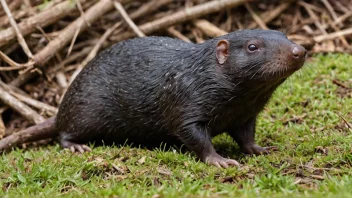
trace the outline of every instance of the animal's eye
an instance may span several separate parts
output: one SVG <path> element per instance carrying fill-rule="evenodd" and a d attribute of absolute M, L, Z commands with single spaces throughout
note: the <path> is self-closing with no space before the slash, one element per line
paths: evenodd
<path fill-rule="evenodd" d="M 256 45 L 252 44 L 248 45 L 249 52 L 250 51 L 254 51 L 258 49 Z"/>

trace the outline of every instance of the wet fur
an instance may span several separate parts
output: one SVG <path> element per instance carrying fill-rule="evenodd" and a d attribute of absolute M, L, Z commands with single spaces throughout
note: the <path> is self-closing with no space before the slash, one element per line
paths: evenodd
<path fill-rule="evenodd" d="M 247 30 L 234 32 L 227 35 L 209 40 L 201 44 L 188 43 L 175 39 L 160 37 L 139 38 L 121 42 L 104 51 L 93 60 L 87 66 L 77 77 L 67 92 L 59 109 L 55 127 L 60 134 L 60 139 L 83 143 L 98 141 L 124 143 L 127 139 L 137 144 L 160 144 L 160 142 L 176 142 L 180 140 L 189 148 L 201 156 L 211 152 L 207 147 L 212 147 L 210 138 L 220 133 L 227 132 L 243 147 L 254 142 L 254 136 L 256 117 L 268 101 L 275 89 L 293 72 L 289 72 L 290 64 L 287 60 L 283 46 L 292 44 L 283 33 L 275 31 Z M 229 59 L 222 65 L 218 64 L 216 57 L 216 43 L 223 38 L 230 42 Z M 245 49 L 247 41 L 254 39 L 262 41 L 264 51 L 259 54 L 249 54 Z"/>

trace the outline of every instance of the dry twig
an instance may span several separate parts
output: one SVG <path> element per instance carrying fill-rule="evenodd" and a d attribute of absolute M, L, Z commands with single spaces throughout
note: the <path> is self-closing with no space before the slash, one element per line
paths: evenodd
<path fill-rule="evenodd" d="M 199 29 L 205 34 L 210 37 L 216 37 L 224 35 L 229 33 L 219 28 L 213 24 L 206 20 L 195 20 L 194 23 L 195 26 Z"/>
<path fill-rule="evenodd" d="M 289 2 L 284 2 L 278 6 L 273 10 L 268 10 L 268 11 L 261 14 L 259 18 L 263 20 L 263 23 L 267 24 L 268 23 L 279 16 L 282 12 L 289 8 L 293 1 L 287 1 Z M 252 22 L 248 27 L 248 29 L 252 29 L 256 27 L 259 24 L 256 22 Z"/>
<path fill-rule="evenodd" d="M 175 37 L 187 42 L 191 42 L 189 39 L 180 32 L 176 30 L 174 26 L 172 26 L 167 29 L 168 33 L 174 37 Z"/>
<path fill-rule="evenodd" d="M 25 53 L 27 54 L 28 58 L 33 59 L 33 55 L 30 50 L 27 44 L 24 39 L 22 34 L 16 22 L 13 17 L 11 12 L 5 0 L 0 0 L 1 4 L 2 4 L 3 8 L 7 15 L 9 19 L 9 21 L 16 34 L 18 41 Z"/>
<path fill-rule="evenodd" d="M 121 4 L 122 3 L 120 3 L 115 0 L 114 3 L 115 8 L 117 9 L 125 21 L 131 28 L 136 34 L 137 35 L 140 37 L 145 37 L 145 34 L 141 31 L 139 29 L 131 19 L 128 15 L 127 13 Z"/>
<path fill-rule="evenodd" d="M 6 132 L 6 128 L 2 118 L 2 113 L 8 108 L 6 107 L 1 107 L 0 110 L 0 140 L 5 136 Z"/>
<path fill-rule="evenodd" d="M 35 63 L 42 66 L 59 50 L 65 46 L 74 36 L 78 28 L 80 28 L 80 31 L 84 31 L 88 27 L 87 23 L 83 22 L 86 20 L 89 24 L 96 20 L 102 15 L 113 8 L 113 3 L 109 0 L 101 0 L 89 9 L 85 14 L 85 15 L 80 17 L 68 26 L 63 30 L 61 31 L 60 35 L 53 40 L 43 49 L 34 56 Z M 19 86 L 23 84 L 32 78 L 37 74 L 35 73 L 26 73 L 10 83 L 15 86 Z"/>
<path fill-rule="evenodd" d="M 35 31 L 37 27 L 37 26 L 44 27 L 49 25 L 66 16 L 76 9 L 72 1 L 68 0 L 67 0 L 49 9 L 45 10 L 44 11 L 25 20 L 18 24 L 18 28 L 24 37 L 25 36 Z M 14 38 L 16 37 L 16 32 L 12 29 L 14 28 L 7 28 L 7 29 L 0 31 L 0 47 L 6 44 Z M 85 0 L 81 0 L 82 2 Z"/>
<path fill-rule="evenodd" d="M 12 67 L 0 67 L 0 71 L 7 71 L 18 70 L 22 69 L 31 68 L 33 66 L 34 62 L 32 60 L 25 64 L 19 64 L 14 61 L 5 54 L 4 53 L 0 51 L 0 58 L 10 65 Z"/>
<path fill-rule="evenodd" d="M 10 94 L 14 96 L 20 100 L 21 101 L 39 110 L 44 110 L 49 113 L 50 117 L 51 116 L 57 115 L 56 114 L 58 110 L 56 107 L 53 107 L 47 104 L 33 99 L 27 96 L 22 95 L 11 91 Z"/>
<path fill-rule="evenodd" d="M 204 15 L 219 11 L 225 8 L 229 8 L 238 6 L 244 4 L 246 0 L 215 0 L 206 3 L 185 9 L 181 10 L 163 18 L 150 22 L 140 26 L 139 29 L 146 34 L 148 34 L 168 27 L 185 21 L 197 18 Z M 116 36 L 111 38 L 111 39 L 115 41 L 120 41 L 131 37 L 135 34 L 128 32 L 126 33 L 120 34 Z"/>
<path fill-rule="evenodd" d="M 44 139 L 53 137 L 56 135 L 56 131 L 53 128 L 55 120 L 55 116 L 47 120 L 47 122 L 43 123 L 40 127 L 36 126 L 29 127 L 29 128 L 23 131 L 20 131 L 16 133 L 11 134 L 11 135 L 6 137 L 0 141 L 0 152 L 1 152 L 10 148 L 16 145 L 23 143 L 30 142 L 37 139 Z M 46 131 L 48 133 L 43 133 L 42 131 Z M 40 136 L 40 138 L 37 137 Z"/>
<path fill-rule="evenodd" d="M 44 121 L 45 119 L 36 112 L 26 105 L 18 100 L 6 91 L 1 87 L 0 88 L 0 100 L 5 104 L 9 106 L 13 109 L 18 113 L 28 120 L 37 124 Z"/>
<path fill-rule="evenodd" d="M 328 40 L 331 40 L 337 38 L 341 36 L 343 36 L 347 35 L 352 34 L 352 28 L 347 28 L 349 29 L 346 29 L 336 32 L 329 34 L 322 35 L 316 36 L 315 35 L 314 39 L 316 42 L 320 42 Z"/>
<path fill-rule="evenodd" d="M 245 6 L 248 11 L 251 15 L 252 17 L 256 22 L 260 28 L 265 29 L 269 29 L 259 16 L 256 14 L 248 3 L 246 3 Z"/>
<path fill-rule="evenodd" d="M 142 16 L 144 16 L 155 11 L 161 7 L 162 6 L 170 3 L 174 0 L 152 0 L 146 3 L 137 10 L 130 15 L 131 20 L 132 19 L 136 19 Z"/>

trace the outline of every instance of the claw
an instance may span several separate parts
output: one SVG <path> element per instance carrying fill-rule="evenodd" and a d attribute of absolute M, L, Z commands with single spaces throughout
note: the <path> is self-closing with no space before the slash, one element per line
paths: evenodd
<path fill-rule="evenodd" d="M 252 154 L 256 155 L 269 154 L 271 150 L 272 151 L 278 150 L 276 149 L 278 148 L 274 146 L 266 147 L 261 147 L 256 144 L 250 144 L 252 145 L 247 145 L 242 147 L 242 152 L 246 153 L 247 154 Z"/>
<path fill-rule="evenodd" d="M 83 144 L 79 144 L 71 142 L 67 140 L 62 140 L 61 143 L 62 147 L 65 148 L 69 148 L 72 153 L 77 152 L 81 153 L 81 154 L 85 152 L 89 152 L 92 150 L 89 147 Z"/>
<path fill-rule="evenodd" d="M 205 158 L 205 162 L 210 165 L 213 165 L 219 168 L 228 168 L 230 166 L 240 166 L 240 164 L 235 160 L 221 157 L 220 155 L 216 153 L 212 153 Z"/>

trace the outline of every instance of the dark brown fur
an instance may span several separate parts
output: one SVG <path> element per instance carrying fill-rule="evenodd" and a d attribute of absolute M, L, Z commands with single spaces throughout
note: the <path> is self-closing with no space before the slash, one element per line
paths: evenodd
<path fill-rule="evenodd" d="M 304 48 L 289 41 L 283 33 L 277 31 L 255 30 L 245 30 L 235 32 L 209 40 L 201 44 L 193 44 L 170 38 L 158 37 L 139 38 L 121 42 L 104 51 L 89 63 L 77 77 L 68 90 L 60 106 L 55 125 L 55 129 L 60 135 L 61 145 L 82 152 L 90 148 L 81 145 L 91 141 L 118 142 L 122 143 L 128 140 L 137 144 L 144 144 L 180 141 L 197 154 L 203 161 L 213 165 L 225 167 L 239 164 L 234 160 L 223 158 L 216 153 L 211 142 L 212 137 L 227 131 L 239 145 L 243 152 L 254 154 L 266 153 L 267 149 L 256 145 L 254 139 L 256 118 L 275 90 L 290 75 L 303 66 L 306 52 Z"/>

